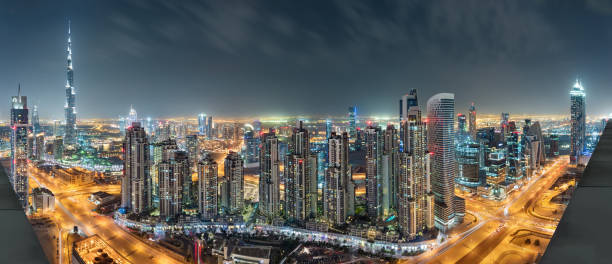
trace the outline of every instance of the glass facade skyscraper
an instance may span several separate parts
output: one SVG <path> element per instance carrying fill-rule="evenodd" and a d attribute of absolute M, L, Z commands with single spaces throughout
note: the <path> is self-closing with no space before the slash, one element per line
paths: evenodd
<path fill-rule="evenodd" d="M 224 163 L 224 177 L 227 182 L 227 191 L 228 203 L 225 208 L 230 212 L 235 212 L 240 213 L 244 205 L 244 162 L 242 158 L 236 152 L 230 151 L 226 157 Z"/>
<path fill-rule="evenodd" d="M 280 209 L 280 169 L 279 140 L 272 128 L 268 133 L 264 133 L 261 138 L 260 157 L 260 168 L 259 191 L 259 206 L 260 212 L 267 216 L 272 217 L 276 216 Z"/>
<path fill-rule="evenodd" d="M 217 217 L 218 211 L 218 164 L 209 156 L 199 161 L 197 166 L 198 170 L 198 208 L 201 218 L 205 220 L 210 220 Z"/>
<path fill-rule="evenodd" d="M 471 139 L 476 140 L 477 129 L 476 120 L 476 109 L 474 103 L 472 103 L 469 108 L 468 117 L 468 121 L 469 121 L 468 125 L 469 135 L 473 138 Z"/>
<path fill-rule="evenodd" d="M 466 117 L 464 114 L 460 113 L 457 116 L 457 134 L 461 139 L 467 133 L 466 118 Z"/>
<path fill-rule="evenodd" d="M 418 106 L 418 102 L 417 91 L 416 89 L 411 89 L 409 93 L 404 95 L 400 100 L 399 103 L 399 113 L 400 121 L 407 119 L 410 108 L 414 106 Z"/>
<path fill-rule="evenodd" d="M 327 141 L 328 149 L 328 158 L 329 164 L 325 174 L 325 180 L 323 193 L 324 209 L 324 216 L 333 224 L 341 224 L 345 222 L 348 216 L 354 215 L 354 183 L 351 176 L 351 168 L 348 161 L 349 146 L 348 145 L 348 134 L 345 132 L 340 135 L 332 132 Z"/>
<path fill-rule="evenodd" d="M 434 211 L 436 227 L 443 232 L 448 231 L 454 225 L 456 221 L 455 217 L 464 212 L 457 212 L 455 207 L 462 208 L 459 203 L 454 194 L 454 185 L 456 173 L 456 164 L 454 144 L 454 104 L 455 106 L 454 94 L 446 93 L 441 93 L 435 95 L 428 100 L 427 105 L 428 112 L 427 135 L 427 146 L 431 154 L 432 189 L 434 194 L 435 202 Z"/>
<path fill-rule="evenodd" d="M 121 191 L 122 197 L 121 206 L 135 213 L 141 213 L 146 211 L 152 207 L 152 183 L 150 173 L 150 152 L 148 140 L 146 133 L 139 122 L 135 122 L 127 130 L 123 145 L 124 174 L 121 183 Z"/>
<path fill-rule="evenodd" d="M 366 162 L 366 195 L 367 213 L 371 219 L 376 219 L 380 216 L 382 216 L 382 189 L 383 151 L 383 147 L 384 145 L 382 131 L 379 127 L 368 126 L 365 130 L 365 142 L 366 152 L 365 156 Z"/>
<path fill-rule="evenodd" d="M 35 104 L 31 115 L 32 131 L 33 134 L 36 135 L 42 131 L 40 124 L 38 112 L 38 108 Z"/>
<path fill-rule="evenodd" d="M 348 108 L 348 116 L 349 126 L 348 130 L 350 139 L 354 141 L 356 140 L 357 134 L 357 124 L 356 126 L 357 120 L 357 106 L 352 106 Z"/>
<path fill-rule="evenodd" d="M 206 114 L 202 113 L 201 112 L 198 116 L 198 131 L 200 135 L 206 135 Z"/>
<path fill-rule="evenodd" d="M 571 106 L 570 110 L 571 120 L 570 151 L 570 164 L 577 164 L 579 158 L 584 150 L 585 145 L 586 127 L 586 114 L 585 105 L 586 107 L 585 99 L 586 95 L 583 87 L 580 81 L 577 79 L 570 93 Z"/>
<path fill-rule="evenodd" d="M 28 140 L 29 124 L 28 117 L 27 96 L 20 96 L 20 88 L 19 86 L 18 95 L 12 97 L 11 102 L 10 116 L 11 134 L 11 172 L 9 179 L 20 203 L 23 208 L 27 208 L 28 204 L 28 173 L 27 169 L 28 163 Z"/>
<path fill-rule="evenodd" d="M 65 88 L 65 92 L 66 100 L 64 108 L 65 110 L 65 117 L 64 144 L 70 146 L 76 144 L 76 98 L 75 100 L 76 92 L 74 86 L 74 77 L 72 59 L 71 36 L 70 21 L 69 24 L 68 30 L 67 59 L 67 80 Z"/>

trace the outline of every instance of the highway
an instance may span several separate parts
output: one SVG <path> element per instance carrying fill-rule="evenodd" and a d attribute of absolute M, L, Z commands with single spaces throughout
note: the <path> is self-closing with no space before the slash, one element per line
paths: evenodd
<path fill-rule="evenodd" d="M 88 200 L 90 194 L 97 191 L 104 191 L 113 194 L 118 194 L 120 191 L 120 185 L 94 185 L 90 184 L 82 185 L 67 185 L 49 176 L 45 173 L 34 168 L 30 168 L 30 181 L 33 186 L 42 186 L 47 188 L 53 192 L 56 198 L 56 209 L 53 217 L 58 221 L 61 226 L 62 230 L 70 230 L 75 225 L 87 235 L 97 234 L 112 247 L 132 263 L 184 263 L 183 258 L 176 254 L 151 242 L 146 242 L 122 229 L 116 225 L 111 217 L 99 215 L 92 210 L 96 207 Z M 64 263 L 68 263 L 67 256 L 63 255 Z M 67 252 L 64 248 L 63 252 Z"/>
<path fill-rule="evenodd" d="M 539 248 L 519 248 L 513 240 L 513 234 L 523 230 L 540 234 L 551 235 L 556 227 L 558 221 L 553 221 L 549 218 L 535 216 L 533 206 L 543 204 L 547 205 L 551 198 L 565 190 L 567 185 L 557 190 L 549 190 L 559 177 L 564 174 L 568 166 L 568 159 L 566 155 L 555 160 L 540 173 L 535 175 L 529 182 L 519 190 L 512 193 L 503 201 L 493 201 L 477 197 L 466 197 L 466 211 L 478 216 L 478 224 L 466 232 L 450 235 L 446 242 L 430 251 L 414 257 L 405 259 L 400 263 L 484 263 L 497 262 L 497 257 L 504 258 L 511 250 L 515 261 L 517 257 L 528 262 L 534 259 L 536 255 L 545 249 L 545 243 L 542 237 L 543 245 Z"/>
<path fill-rule="evenodd" d="M 549 190 L 558 178 L 564 174 L 568 165 L 567 157 L 560 157 L 541 172 L 537 174 L 519 190 L 512 193 L 503 201 L 493 201 L 476 197 L 466 197 L 466 211 L 476 217 L 476 222 L 450 234 L 435 248 L 420 255 L 403 259 L 400 263 L 480 263 L 495 256 L 504 257 L 509 250 L 516 246 L 511 245 L 512 238 L 518 231 L 527 230 L 544 234 L 553 234 L 557 222 L 548 218 L 533 214 L 537 205 L 550 206 L 550 199 L 568 188 L 566 184 L 557 190 Z M 143 240 L 125 231 L 115 224 L 112 218 L 92 212 L 95 207 L 88 199 L 90 194 L 97 191 L 104 191 L 114 194 L 119 194 L 121 188 L 117 185 L 67 185 L 32 167 L 30 175 L 32 184 L 48 187 L 56 196 L 56 211 L 54 217 L 62 224 L 62 229 L 67 230 L 76 225 L 87 235 L 98 234 L 112 247 L 133 263 L 183 263 L 182 257 L 152 242 Z M 526 260 L 538 253 L 538 249 L 522 250 L 514 255 L 525 255 Z"/>

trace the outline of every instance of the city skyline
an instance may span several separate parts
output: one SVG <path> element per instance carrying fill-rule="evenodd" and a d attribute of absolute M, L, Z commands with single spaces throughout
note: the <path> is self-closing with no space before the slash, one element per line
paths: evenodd
<path fill-rule="evenodd" d="M 358 263 L 545 263 L 566 253 L 549 253 L 568 238 L 568 223 L 578 205 L 590 222 L 597 217 L 588 237 L 609 238 L 598 231 L 607 224 L 599 218 L 612 213 L 606 205 L 586 206 L 584 190 L 608 174 L 596 167 L 609 163 L 607 152 L 612 128 L 612 96 L 610 68 L 612 34 L 604 29 L 612 25 L 612 4 L 602 0 L 545 0 L 528 2 L 468 0 L 462 1 L 311 1 L 307 2 L 186 0 L 54 1 L 33 0 L 26 3 L 4 3 L 0 9 L 0 32 L 13 40 L 0 43 L 0 77 L 7 101 L 0 115 L 0 153 L 0 183 L 5 225 L 7 259 L 22 263 L 24 258 L 46 258 L 48 263 Z M 573 248 L 575 257 L 592 258 L 600 246 L 590 241 Z M 572 220 L 570 237 L 583 240 L 575 230 L 577 223 Z"/>
<path fill-rule="evenodd" d="M 508 2 L 490 3 L 477 10 L 442 2 L 408 3 L 406 8 L 386 2 L 378 6 L 345 3 L 329 5 L 316 3 L 301 15 L 295 15 L 291 7 L 281 4 L 271 9 L 265 4 L 186 2 L 180 4 L 128 1 L 117 4 L 101 3 L 96 7 L 111 14 L 107 17 L 92 14 L 82 3 L 66 1 L 56 5 L 44 2 L 27 5 L 9 2 L 1 17 L 8 24 L 21 24 L 16 28 L 0 28 L 4 33 L 20 40 L 5 44 L 6 60 L 0 61 L 0 77 L 4 79 L 3 90 L 12 93 L 18 82 L 23 84 L 23 92 L 39 108 L 41 119 L 63 119 L 62 108 L 65 100 L 59 92 L 65 84 L 66 23 L 72 21 L 75 80 L 80 118 L 113 118 L 126 114 L 132 104 L 145 116 L 159 117 L 208 113 L 216 116 L 317 115 L 343 115 L 346 105 L 357 105 L 362 115 L 394 115 L 397 107 L 389 103 L 416 87 L 424 99 L 440 92 L 455 92 L 458 112 L 466 112 L 470 103 L 475 101 L 479 112 L 569 114 L 562 103 L 567 101 L 566 88 L 579 76 L 589 96 L 588 112 L 591 116 L 611 113 L 604 99 L 610 96 L 605 61 L 610 55 L 592 35 L 607 37 L 588 25 L 604 21 L 609 15 L 597 0 L 584 3 L 566 2 L 554 8 L 566 21 L 545 10 L 551 2 L 520 4 Z M 453 34 L 451 22 L 459 22 L 476 31 L 474 40 L 461 40 L 470 33 L 464 29 Z M 338 21 L 330 19 L 315 22 L 314 10 L 318 7 L 337 16 Z M 533 54 L 555 59 L 548 66 L 529 62 Z M 503 25 L 485 11 L 495 12 L 502 9 L 509 25 Z M 459 42 L 454 49 L 445 49 L 440 43 L 441 38 Z M 516 29 L 522 19 L 533 22 L 533 29 Z M 437 24 L 429 21 L 440 16 L 460 20 Z M 586 15 L 591 19 L 569 28 L 567 19 L 579 20 Z M 232 23 L 213 23 L 207 16 L 236 20 Z M 591 61 L 587 50 L 604 52 Z M 420 16 L 411 16 L 409 9 L 424 10 Z M 512 34 L 531 40 L 512 47 L 519 39 Z M 235 98 L 225 91 L 240 92 L 246 96 Z M 143 10 L 161 15 L 156 21 Z M 459 17 L 471 15 L 473 20 L 461 21 Z M 340 41 L 328 30 L 347 38 Z M 355 50 L 342 48 L 353 43 L 353 39 Z M 451 16 L 449 9 L 458 12 L 458 17 Z M 490 28 L 477 22 L 492 22 Z M 398 11 L 380 15 L 396 7 Z"/>

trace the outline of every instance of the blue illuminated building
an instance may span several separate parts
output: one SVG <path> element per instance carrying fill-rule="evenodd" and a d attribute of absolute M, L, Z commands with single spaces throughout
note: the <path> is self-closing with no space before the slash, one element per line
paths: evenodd
<path fill-rule="evenodd" d="M 506 179 L 509 181 L 514 181 L 522 179 L 525 174 L 525 170 L 522 164 L 523 159 L 522 156 L 522 150 L 520 142 L 520 133 L 517 131 L 512 131 L 506 138 L 506 144 L 507 160 L 506 160 L 508 168 L 507 177 Z"/>
<path fill-rule="evenodd" d="M 201 112 L 198 116 L 198 131 L 200 135 L 206 135 L 207 125 L 206 126 L 207 117 L 206 119 L 206 114 L 202 113 Z"/>
<path fill-rule="evenodd" d="M 352 106 L 348 108 L 348 121 L 349 123 L 348 132 L 350 139 L 353 143 L 351 147 L 351 151 L 356 149 L 355 145 L 360 143 L 360 140 L 357 139 L 357 106 Z"/>
<path fill-rule="evenodd" d="M 244 154 L 244 158 L 247 164 L 252 163 L 257 163 L 259 160 L 259 139 L 260 138 L 256 137 L 255 132 L 251 129 L 247 129 L 244 134 L 245 149 Z"/>
<path fill-rule="evenodd" d="M 583 87 L 580 81 L 577 79 L 574 85 L 570 92 L 571 106 L 570 110 L 571 118 L 571 127 L 570 150 L 570 164 L 577 164 L 580 156 L 585 149 L 586 127 L 586 120 L 585 99 L 586 95 Z"/>
<path fill-rule="evenodd" d="M 480 144 L 475 142 L 467 141 L 458 144 L 457 148 L 457 152 L 456 156 L 458 165 L 458 171 L 457 175 L 456 182 L 464 186 L 473 188 L 478 186 L 482 183 L 480 179 Z"/>

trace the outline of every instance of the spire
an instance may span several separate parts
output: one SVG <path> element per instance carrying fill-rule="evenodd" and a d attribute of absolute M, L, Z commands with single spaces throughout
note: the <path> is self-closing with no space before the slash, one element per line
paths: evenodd
<path fill-rule="evenodd" d="M 18 92 L 17 97 L 20 98 L 20 90 L 21 92 L 20 82 L 18 85 Z"/>
<path fill-rule="evenodd" d="M 580 79 L 577 78 L 575 83 L 573 87 L 576 88 L 581 89 L 579 90 L 583 90 L 583 87 L 581 83 Z"/>
<path fill-rule="evenodd" d="M 71 36 L 71 22 L 68 18 L 68 29 L 67 44 L 66 53 L 67 51 L 66 80 L 65 90 L 66 99 L 64 107 L 65 115 L 65 122 L 64 141 L 66 145 L 76 145 L 76 128 L 77 130 L 76 121 L 76 97 L 75 99 L 76 92 L 74 86 L 74 76 L 72 59 Z"/>
<path fill-rule="evenodd" d="M 72 56 L 71 45 L 71 23 L 69 19 L 68 22 L 68 30 L 67 49 L 67 55 L 68 67 L 71 71 L 72 69 L 72 61 L 71 54 Z"/>

